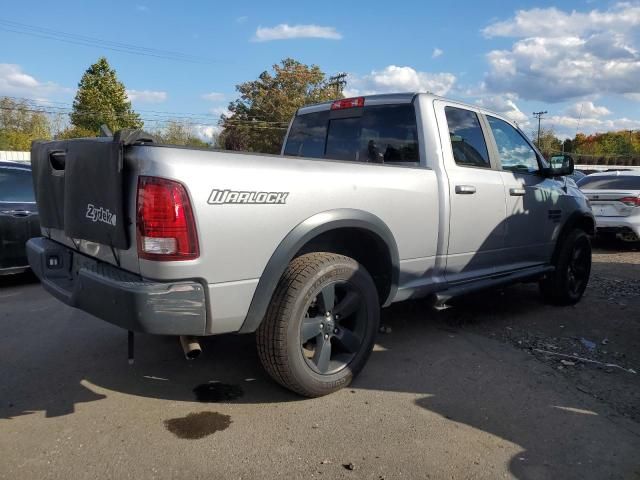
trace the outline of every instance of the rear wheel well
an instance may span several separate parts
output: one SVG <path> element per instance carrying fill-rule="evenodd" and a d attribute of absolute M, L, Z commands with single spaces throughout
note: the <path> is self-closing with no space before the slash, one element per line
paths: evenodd
<path fill-rule="evenodd" d="M 391 291 L 393 275 L 393 266 L 390 251 L 385 241 L 376 234 L 364 228 L 349 228 L 345 227 L 327 231 L 320 234 L 309 241 L 295 254 L 294 258 L 313 252 L 329 252 L 344 255 L 354 259 L 366 269 L 373 279 L 377 289 L 380 302 L 384 303 Z"/>

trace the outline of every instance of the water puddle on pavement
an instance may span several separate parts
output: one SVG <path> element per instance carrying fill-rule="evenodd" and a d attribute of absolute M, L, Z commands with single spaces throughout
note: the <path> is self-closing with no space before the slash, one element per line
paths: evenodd
<path fill-rule="evenodd" d="M 170 419 L 164 421 L 165 427 L 177 437 L 183 439 L 200 439 L 219 431 L 226 430 L 232 422 L 230 416 L 214 412 L 205 412 L 191 413 L 185 417 Z"/>
<path fill-rule="evenodd" d="M 222 402 L 234 400 L 240 397 L 244 394 L 243 390 L 238 386 L 216 382 L 211 382 L 196 386 L 193 390 L 197 400 L 205 403 Z"/>

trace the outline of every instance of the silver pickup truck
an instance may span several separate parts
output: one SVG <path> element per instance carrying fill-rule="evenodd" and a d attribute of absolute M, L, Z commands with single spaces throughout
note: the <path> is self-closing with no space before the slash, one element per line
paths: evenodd
<path fill-rule="evenodd" d="M 589 279 L 594 221 L 588 201 L 566 176 L 573 171 L 573 160 L 564 156 L 547 163 L 526 136 L 507 118 L 478 107 L 423 93 L 379 95 L 346 99 L 300 108 L 291 123 L 280 156 L 181 148 L 158 144 L 142 132 L 118 132 L 114 137 L 33 143 L 32 156 L 36 194 L 43 235 L 28 242 L 29 262 L 47 290 L 61 301 L 131 331 L 180 336 L 187 354 L 197 353 L 197 337 L 228 333 L 256 333 L 258 355 L 269 374 L 282 385 L 305 396 L 321 396 L 346 386 L 365 365 L 378 331 L 380 307 L 411 298 L 430 297 L 435 306 L 444 306 L 451 297 L 517 282 L 539 281 L 544 299 L 560 305 L 579 302 Z"/>

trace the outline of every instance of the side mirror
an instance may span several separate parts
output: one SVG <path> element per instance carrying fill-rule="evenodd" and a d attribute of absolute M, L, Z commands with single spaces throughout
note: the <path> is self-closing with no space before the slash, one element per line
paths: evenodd
<path fill-rule="evenodd" d="M 550 157 L 550 167 L 545 170 L 546 175 L 550 177 L 562 176 L 571 175 L 574 171 L 574 161 L 572 157 L 568 155 L 558 155 Z"/>

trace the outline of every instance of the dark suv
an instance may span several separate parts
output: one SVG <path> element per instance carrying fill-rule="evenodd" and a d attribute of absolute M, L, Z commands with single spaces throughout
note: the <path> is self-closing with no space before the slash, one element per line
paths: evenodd
<path fill-rule="evenodd" d="M 10 162 L 0 162 L 0 275 L 19 273 L 29 268 L 25 245 L 28 239 L 40 235 L 40 227 L 33 187 L 31 166 Z"/>

